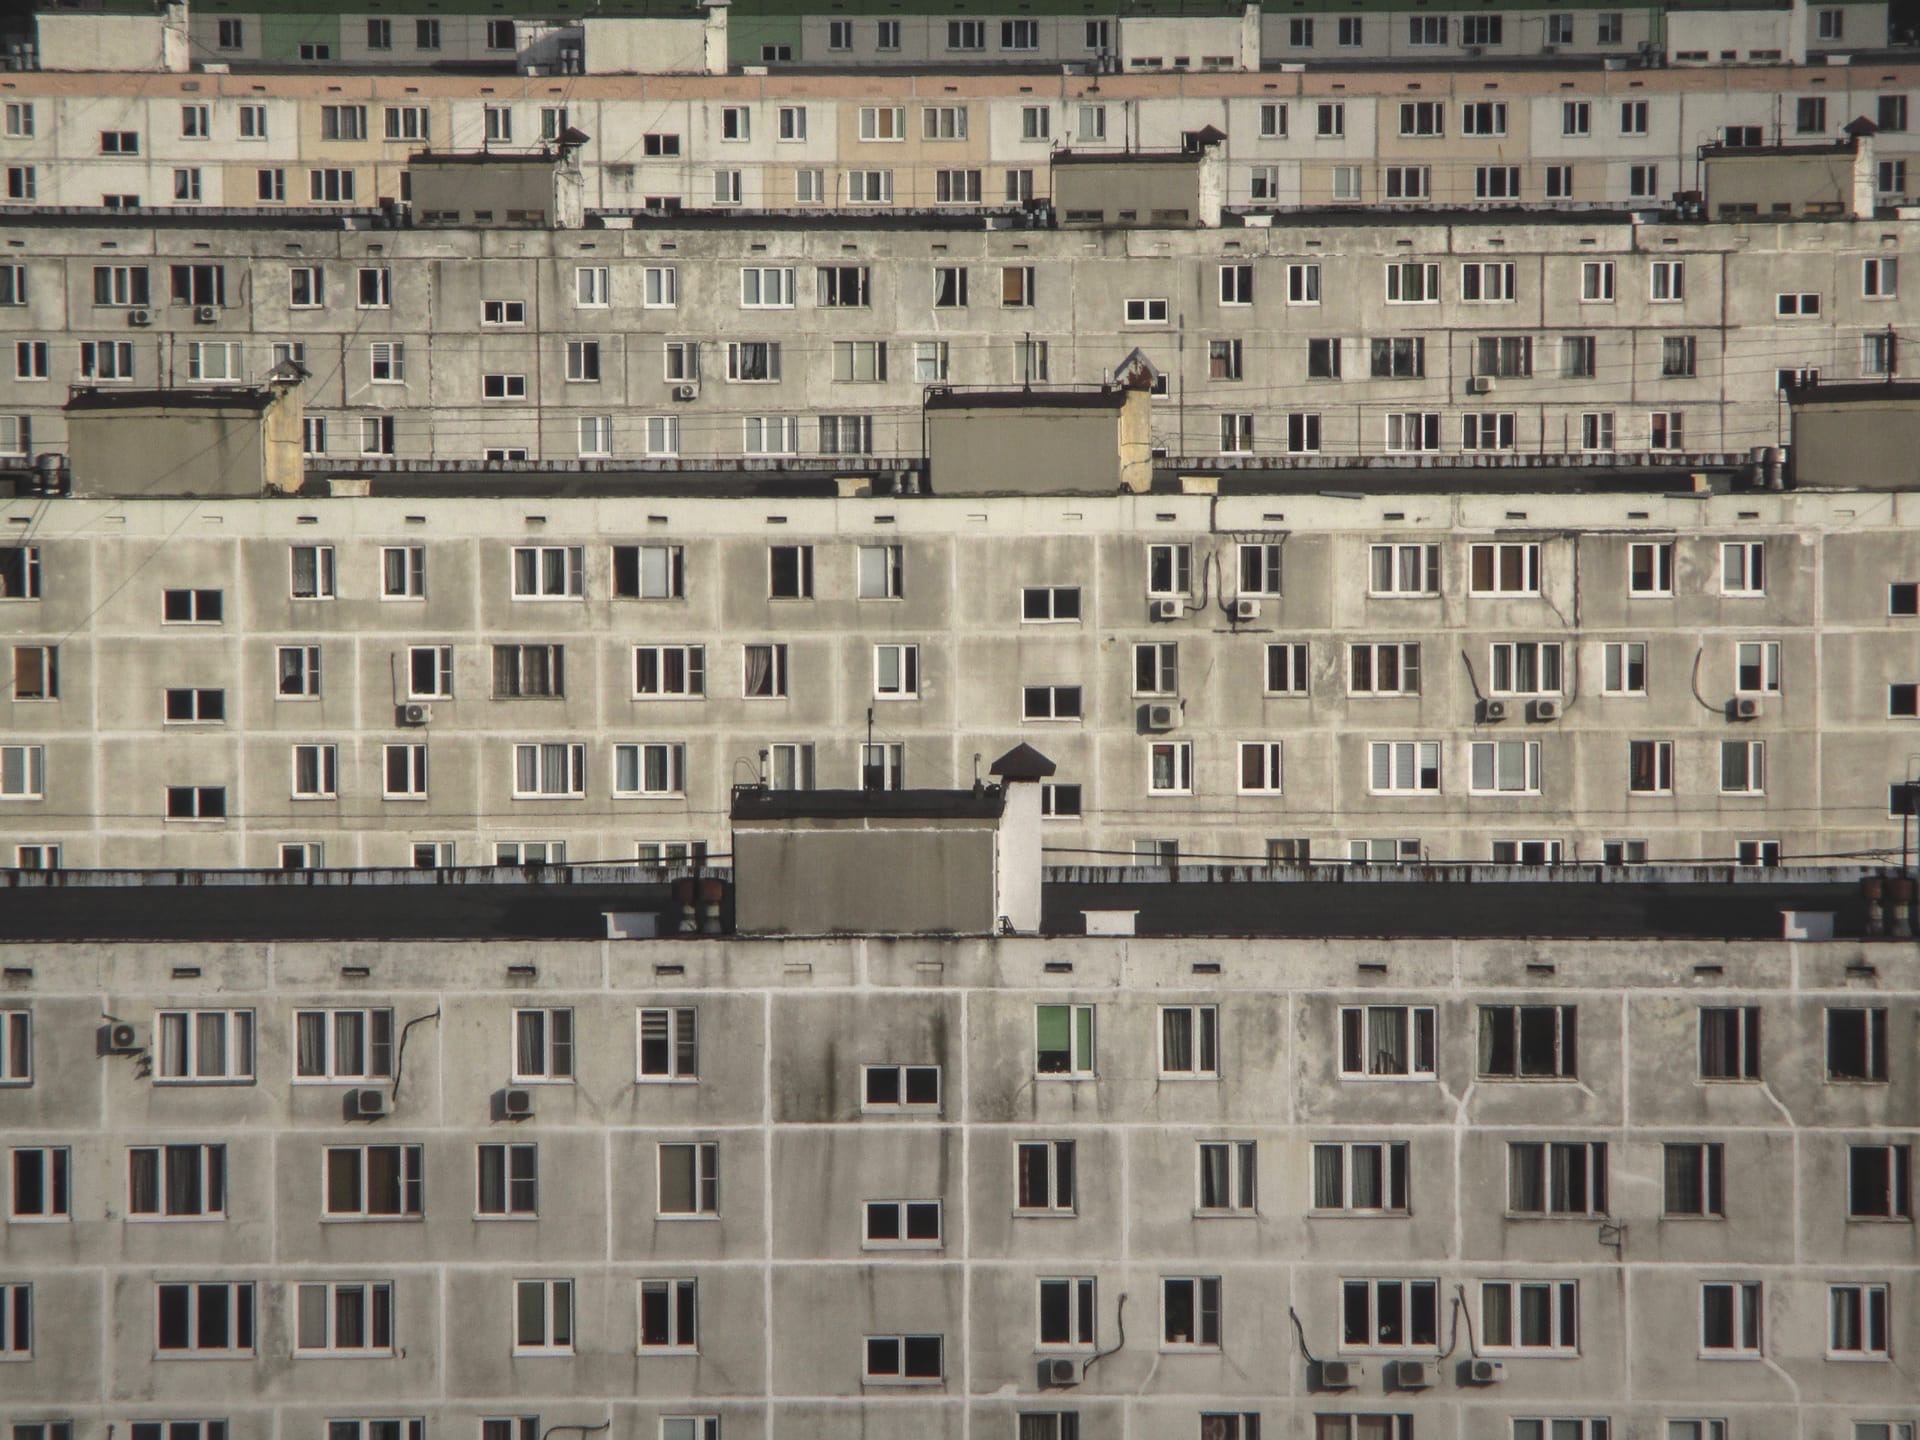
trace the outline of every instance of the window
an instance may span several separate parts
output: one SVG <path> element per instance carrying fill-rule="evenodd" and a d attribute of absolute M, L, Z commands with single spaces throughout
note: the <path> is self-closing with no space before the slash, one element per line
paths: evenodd
<path fill-rule="evenodd" d="M 7 1218 L 14 1222 L 56 1221 L 71 1220 L 71 1152 L 65 1147 L 18 1147 L 11 1150 Z"/>
<path fill-rule="evenodd" d="M 1504 136 L 1507 132 L 1507 106 L 1505 102 L 1482 102 L 1466 102 L 1462 107 L 1462 134 L 1469 136 Z"/>
<path fill-rule="evenodd" d="M 166 790 L 166 818 L 170 820 L 223 820 L 227 817 L 225 787 L 207 786 L 168 786 Z M 5 752 L 0 751 L 0 780 L 4 779 Z"/>
<path fill-rule="evenodd" d="M 1169 303 L 1163 298 L 1127 299 L 1124 305 L 1125 324 L 1166 324 L 1169 316 Z"/>
<path fill-rule="evenodd" d="M 1499 642 L 1491 647 L 1489 693 L 1501 695 L 1559 694 L 1562 688 L 1562 645 L 1558 642 Z"/>
<path fill-rule="evenodd" d="M 1163 1006 L 1160 1010 L 1160 1072 L 1162 1076 L 1179 1076 L 1201 1078 L 1219 1078 L 1218 1010 L 1213 1006 Z"/>
<path fill-rule="evenodd" d="M 1438 1281 L 1430 1280 L 1371 1279 L 1343 1281 L 1341 1349 L 1400 1350 L 1438 1346 Z"/>
<path fill-rule="evenodd" d="M 1650 299 L 1657 302 L 1678 302 L 1683 300 L 1685 295 L 1685 262 L 1676 260 L 1657 260 L 1651 262 L 1650 281 Z"/>
<path fill-rule="evenodd" d="M 705 646 L 635 646 L 634 651 L 634 672 L 633 693 L 637 698 L 660 697 L 698 697 L 704 694 Z"/>
<path fill-rule="evenodd" d="M 622 797 L 655 797 L 684 795 L 686 788 L 686 745 L 677 743 L 651 742 L 640 744 L 619 744 L 614 747 L 614 795 Z"/>
<path fill-rule="evenodd" d="M 1010 308 L 1032 308 L 1035 304 L 1035 266 L 1006 266 L 1001 269 L 1001 305 Z"/>
<path fill-rule="evenodd" d="M 130 1148 L 128 1152 L 129 1194 L 129 1219 L 184 1219 L 219 1218 L 225 1212 L 225 1145 L 188 1144 Z"/>
<path fill-rule="evenodd" d="M 838 382 L 878 382 L 887 380 L 887 346 L 885 341 L 869 340 L 865 341 L 840 341 L 832 343 L 833 379 Z M 730 374 L 729 378 L 779 378 L 778 347 L 776 343 L 774 350 L 773 372 L 771 376 L 748 376 L 736 377 Z"/>
<path fill-rule="evenodd" d="M 1134 693 L 1142 695 L 1172 695 L 1178 693 L 1178 665 L 1177 642 L 1140 643 L 1134 646 Z"/>
<path fill-rule="evenodd" d="M 1095 1300 L 1095 1282 L 1092 1278 L 1050 1279 L 1038 1280 L 1038 1345 L 1045 1347 L 1091 1347 L 1096 1343 L 1095 1334 L 1097 1311 Z"/>
<path fill-rule="evenodd" d="M 1702 1079 L 1733 1080 L 1756 1080 L 1760 1078 L 1760 1035 L 1761 1013 L 1758 1007 L 1703 1007 L 1699 1010 L 1699 1074 Z"/>
<path fill-rule="evenodd" d="M 290 305 L 294 308 L 322 308 L 325 303 L 324 269 L 313 266 L 300 266 L 290 269 Z"/>
<path fill-rule="evenodd" d="M 512 593 L 514 599 L 535 599 L 578 598 L 584 594 L 584 546 L 521 546 L 512 549 Z"/>
<path fill-rule="evenodd" d="M 1022 719 L 1029 721 L 1070 721 L 1083 719 L 1082 689 L 1078 686 L 1023 686 L 1023 702 Z"/>
<path fill-rule="evenodd" d="M 514 1047 L 512 1077 L 518 1083 L 571 1081 L 574 1071 L 573 1011 L 565 1008 L 515 1010 L 513 1016 Z"/>
<path fill-rule="evenodd" d="M 156 1350 L 162 1355 L 175 1354 L 235 1355 L 254 1350 L 254 1286 L 250 1283 L 157 1284 Z"/>
<path fill-rule="evenodd" d="M 1645 595 L 1669 596 L 1673 593 L 1674 545 L 1671 541 L 1661 542 L 1634 542 L 1629 545 L 1629 593 L 1636 596 Z"/>
<path fill-rule="evenodd" d="M 199 723 L 219 723 L 225 720 L 225 691 L 217 689 L 167 689 L 164 693 L 164 722 L 170 724 Z M 30 698 L 21 696 L 16 686 L 16 698 Z"/>
<path fill-rule="evenodd" d="M 847 200 L 853 204 L 891 204 L 893 200 L 893 172 L 889 170 L 852 170 L 847 173 Z"/>
<path fill-rule="evenodd" d="M 301 1010 L 295 1011 L 295 1079 L 356 1082 L 391 1078 L 394 1040 L 392 1009 Z"/>
<path fill-rule="evenodd" d="M 1855 1219 L 1911 1220 L 1911 1146 L 1903 1144 L 1857 1144 L 1849 1146 L 1847 1218 Z"/>
<path fill-rule="evenodd" d="M 1340 1067 L 1343 1078 L 1428 1079 L 1436 1075 L 1436 1009 L 1401 1005 L 1341 1006 L 1340 1011 Z"/>
<path fill-rule="evenodd" d="M 296 1330 L 294 1348 L 296 1354 L 372 1354 L 393 1352 L 393 1286 L 389 1283 L 350 1282 L 346 1283 L 303 1283 L 296 1286 Z"/>
<path fill-rule="evenodd" d="M 598 341 L 567 341 L 566 348 L 566 380 L 571 383 L 597 383 L 601 378 L 600 345 Z"/>
<path fill-rule="evenodd" d="M 1022 1212 L 1046 1214 L 1072 1214 L 1076 1206 L 1076 1142 L 1069 1140 L 1021 1142 L 1016 1145 L 1017 1194 L 1015 1207 Z"/>
<path fill-rule="evenodd" d="M 719 1145 L 713 1142 L 698 1143 L 663 1143 L 658 1146 L 658 1211 L 662 1217 L 717 1217 L 719 1213 L 720 1181 L 719 1176 Z"/>
<path fill-rule="evenodd" d="M 1778 693 L 1781 688 L 1781 644 L 1776 641 L 1740 642 L 1736 644 L 1736 690 L 1741 693 Z"/>
<path fill-rule="evenodd" d="M 156 1014 L 155 1026 L 158 1036 L 159 1061 L 156 1079 L 162 1083 L 251 1083 L 254 1078 L 254 1016 L 252 1010 L 162 1010 Z"/>
<path fill-rule="evenodd" d="M 1369 594 L 1377 596 L 1431 595 L 1440 592 L 1440 547 L 1436 544 L 1374 544 L 1369 549 Z"/>
<path fill-rule="evenodd" d="M 1477 595 L 1518 594 L 1535 596 L 1540 592 L 1540 544 L 1536 543 L 1477 543 L 1470 546 L 1470 593 Z"/>
<path fill-rule="evenodd" d="M 691 1007 L 642 1009 L 638 1013 L 638 1079 L 642 1081 L 692 1081 L 698 1079 L 698 1011 Z"/>
<path fill-rule="evenodd" d="M 1371 375 L 1375 378 L 1418 378 L 1424 376 L 1424 337 L 1415 336 L 1374 339 L 1370 344 Z"/>
<path fill-rule="evenodd" d="M 1721 745 L 1720 790 L 1721 794 L 1741 794 L 1758 795 L 1764 793 L 1764 741 L 1722 741 Z"/>
<path fill-rule="evenodd" d="M 1221 1344 L 1221 1280 L 1217 1277 L 1181 1278 L 1163 1278 L 1163 1325 L 1162 1340 L 1164 1348 L 1219 1348 Z"/>
<path fill-rule="evenodd" d="M 1479 1012 L 1479 1075 L 1491 1078 L 1577 1078 L 1577 1006 L 1517 1006 L 1481 1005 Z"/>
<path fill-rule="evenodd" d="M 1149 745 L 1148 794 L 1193 794 L 1193 747 L 1190 741 L 1160 741 Z"/>
<path fill-rule="evenodd" d="M 916 1110 L 921 1111 L 937 1111 L 940 1104 L 940 1071 L 938 1066 L 886 1064 L 867 1064 L 862 1067 L 863 1109 L 886 1111 Z"/>
<path fill-rule="evenodd" d="M 1480 1283 L 1481 1305 L 1481 1348 L 1490 1351 L 1554 1351 L 1573 1354 L 1578 1348 L 1578 1290 L 1576 1281 L 1484 1281 Z"/>
<path fill-rule="evenodd" d="M 585 794 L 585 749 L 584 745 L 549 742 L 513 745 L 514 798 L 578 798 Z"/>
<path fill-rule="evenodd" d="M 238 138 L 263 140 L 268 138 L 268 113 L 265 104 L 241 104 L 238 108 Z"/>
<path fill-rule="evenodd" d="M 858 116 L 859 138 L 863 141 L 899 141 L 905 139 L 905 107 L 889 106 L 864 106 L 859 109 Z"/>
<path fill-rule="evenodd" d="M 1582 264 L 1581 300 L 1586 303 L 1611 303 L 1615 297 L 1615 261 L 1589 261 Z"/>
<path fill-rule="evenodd" d="M 874 647 L 875 694 L 880 698 L 909 699 L 919 697 L 919 647 L 915 645 L 882 644 Z"/>
<path fill-rule="evenodd" d="M 891 1384 L 938 1383 L 943 1377 L 943 1337 L 935 1335 L 866 1336 L 864 1343 L 865 1381 Z"/>
<path fill-rule="evenodd" d="M 1406 1213 L 1408 1209 L 1408 1145 L 1404 1142 L 1390 1143 L 1322 1143 L 1313 1145 L 1313 1182 L 1312 1209 L 1362 1214 Z"/>
<path fill-rule="evenodd" d="M 1439 299 L 1439 267 L 1437 263 L 1402 262 L 1389 264 L 1386 269 L 1386 298 L 1389 303 L 1411 304 L 1416 303 L 1437 303 Z"/>
<path fill-rule="evenodd" d="M 134 354 L 132 342 L 123 341 L 87 341 L 80 345 L 80 369 L 82 378 L 99 381 L 118 380 L 130 380 L 134 378 Z"/>
<path fill-rule="evenodd" d="M 148 268 L 144 266 L 116 266 L 94 266 L 93 273 L 93 304 L 98 307 L 144 307 L 150 304 L 150 285 Z"/>
<path fill-rule="evenodd" d="M 1375 794 L 1403 794 L 1438 793 L 1440 789 L 1440 768 L 1438 742 L 1385 741 L 1369 743 L 1369 791 Z"/>
<path fill-rule="evenodd" d="M 1822 307 L 1820 294 L 1812 292 L 1782 293 L 1776 296 L 1776 315 L 1783 318 L 1820 316 Z"/>
<path fill-rule="evenodd" d="M 497 645 L 493 647 L 494 663 L 494 698 L 555 698 L 564 696 L 564 645 Z"/>
<path fill-rule="evenodd" d="M 1420 693 L 1420 671 L 1421 647 L 1418 642 L 1392 643 L 1355 643 L 1349 646 L 1349 695 L 1387 696 L 1416 695 Z"/>
<path fill-rule="evenodd" d="M 16 702 L 53 700 L 59 697 L 58 645 L 14 645 L 13 650 L 12 697 Z"/>
<path fill-rule="evenodd" d="M 358 269 L 358 307 L 363 309 L 390 308 L 392 303 L 392 271 L 386 267 L 370 268 Z"/>
<path fill-rule="evenodd" d="M 1198 1171 L 1198 1211 L 1208 1214 L 1254 1214 L 1257 1207 L 1257 1147 L 1254 1141 L 1201 1142 L 1197 1145 Z"/>
<path fill-rule="evenodd" d="M 1480 199 L 1521 199 L 1521 169 L 1517 166 L 1480 166 L 1475 168 L 1475 198 Z"/>
<path fill-rule="evenodd" d="M 1043 586 L 1022 588 L 1022 621 L 1028 623 L 1049 623 L 1076 622 L 1081 618 L 1080 587 Z"/>
<path fill-rule="evenodd" d="M 1888 1287 L 1883 1284 L 1830 1285 L 1828 1293 L 1830 1324 L 1828 1350 L 1828 1359 L 1889 1359 Z"/>
<path fill-rule="evenodd" d="M 489 373 L 482 376 L 482 399 L 487 400 L 524 400 L 527 395 L 527 380 L 525 374 L 499 373 Z"/>
<path fill-rule="evenodd" d="M 1524 1215 L 1606 1216 L 1607 1212 L 1607 1144 L 1602 1141 L 1586 1142 L 1508 1142 L 1509 1213 Z"/>
<path fill-rule="evenodd" d="M 1719 1218 L 1725 1215 L 1724 1192 L 1724 1148 L 1721 1143 L 1668 1143 L 1664 1147 L 1663 1175 L 1664 1179 L 1663 1212 L 1668 1217 Z"/>
<path fill-rule="evenodd" d="M 1042 784 L 1042 816 L 1046 819 L 1076 819 L 1082 814 L 1082 787 L 1077 784 L 1046 782 Z"/>
<path fill-rule="evenodd" d="M 1795 100 L 1795 129 L 1797 134 L 1822 134 L 1826 128 L 1826 101 L 1824 97 L 1804 97 Z"/>
<path fill-rule="evenodd" d="M 424 1212 L 424 1148 L 417 1144 L 400 1145 L 332 1146 L 326 1147 L 323 1213 L 330 1218 L 420 1218 Z"/>
<path fill-rule="evenodd" d="M 515 1333 L 513 1351 L 515 1355 L 572 1354 L 574 1349 L 573 1300 L 573 1282 L 562 1279 L 515 1280 Z"/>
<path fill-rule="evenodd" d="M 1659 167 L 1655 164 L 1637 164 L 1629 166 L 1628 181 L 1629 199 L 1657 199 L 1659 189 Z"/>
<path fill-rule="evenodd" d="M 1239 746 L 1238 791 L 1243 794 L 1279 794 L 1283 792 L 1283 741 L 1241 742 Z"/>
<path fill-rule="evenodd" d="M 1764 595 L 1766 591 L 1766 540 L 1743 540 L 1720 544 L 1720 594 L 1725 595 Z"/>
<path fill-rule="evenodd" d="M 425 142 L 430 139 L 430 112 L 426 106 L 387 106 L 384 112 L 384 138 L 389 141 L 399 140 Z"/>
<path fill-rule="evenodd" d="M 1490 412 L 1463 415 L 1462 445 L 1464 450 L 1512 450 L 1514 446 L 1514 415 L 1510 412 L 1495 413 Z"/>
<path fill-rule="evenodd" d="M 1762 1346 L 1763 1291 L 1760 1282 L 1708 1282 L 1701 1285 L 1700 1299 L 1701 1351 L 1704 1356 L 1759 1356 Z"/>
<path fill-rule="evenodd" d="M 1339 379 L 1341 375 L 1341 341 L 1337 338 L 1308 340 L 1308 379 Z"/>
<path fill-rule="evenodd" d="M 1826 1013 L 1826 1076 L 1829 1081 L 1885 1082 L 1888 1078 L 1888 1010 L 1877 1008 L 1829 1008 Z"/>
<path fill-rule="evenodd" d="M 392 455 L 396 453 L 395 420 L 391 415 L 363 417 L 361 427 L 361 452 L 365 455 Z"/>
<path fill-rule="evenodd" d="M 1036 1006 L 1036 1070 L 1037 1074 L 1089 1078 L 1094 1075 L 1094 1006 L 1044 1004 Z"/>
<path fill-rule="evenodd" d="M 1468 262 L 1461 266 L 1461 298 L 1463 302 L 1510 302 L 1516 298 L 1515 283 L 1515 265 L 1510 262 Z"/>
<path fill-rule="evenodd" d="M 538 1215 L 538 1147 L 536 1143 L 500 1144 L 479 1144 L 477 1153 L 476 1211 L 481 1217 L 510 1218 Z"/>
<path fill-rule="evenodd" d="M 428 792 L 427 746 L 421 743 L 383 745 L 382 759 L 383 794 L 385 798 L 424 798 Z M 432 654 L 432 647 L 427 647 L 425 653 Z M 415 650 L 416 656 L 424 652 Z"/>
<path fill-rule="evenodd" d="M 309 199 L 315 203 L 352 203 L 355 198 L 355 171 L 340 168 L 310 169 L 309 176 Z"/>

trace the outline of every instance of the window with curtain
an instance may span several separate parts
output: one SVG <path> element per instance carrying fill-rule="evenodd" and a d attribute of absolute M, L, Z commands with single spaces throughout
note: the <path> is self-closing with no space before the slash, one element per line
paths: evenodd
<path fill-rule="evenodd" d="M 1217 1008 L 1210 1006 L 1162 1007 L 1161 1014 L 1162 1049 L 1161 1069 L 1164 1074 L 1213 1076 L 1218 1074 Z"/>
<path fill-rule="evenodd" d="M 1036 1066 L 1039 1074 L 1091 1075 L 1094 1067 L 1094 1007 L 1090 1005 L 1041 1005 L 1036 1007 Z"/>

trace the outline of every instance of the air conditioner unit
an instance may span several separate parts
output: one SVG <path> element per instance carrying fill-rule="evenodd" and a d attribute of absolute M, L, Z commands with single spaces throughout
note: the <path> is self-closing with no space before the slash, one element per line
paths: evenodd
<path fill-rule="evenodd" d="M 1039 1384 L 1043 1388 L 1061 1388 L 1077 1386 L 1081 1379 L 1080 1364 L 1075 1359 L 1040 1355 L 1037 1359 Z"/>
<path fill-rule="evenodd" d="M 1503 721 L 1507 718 L 1508 708 L 1506 700 L 1486 700 L 1483 705 L 1483 711 L 1484 719 L 1489 722 L 1496 722 Z"/>
<path fill-rule="evenodd" d="M 502 1114 L 505 1119 L 520 1120 L 530 1118 L 534 1112 L 532 1091 L 525 1089 L 508 1089 L 502 1093 Z"/>
<path fill-rule="evenodd" d="M 375 1088 L 362 1088 L 352 1092 L 350 1098 L 350 1112 L 354 1118 L 369 1120 L 384 1118 L 388 1112 L 388 1098 L 385 1091 Z"/>
<path fill-rule="evenodd" d="M 1235 621 L 1251 621 L 1259 618 L 1261 611 L 1260 600 L 1244 597 L 1233 600 L 1232 617 Z"/>
<path fill-rule="evenodd" d="M 1503 1362 L 1495 1360 L 1475 1359 L 1469 1363 L 1469 1378 L 1471 1383 L 1482 1385 L 1498 1383 L 1505 1378 L 1505 1367 Z"/>
<path fill-rule="evenodd" d="M 194 308 L 194 319 L 196 323 L 206 324 L 216 323 L 218 312 L 216 307 L 211 305 L 201 305 Z"/>
<path fill-rule="evenodd" d="M 1147 727 L 1150 731 L 1163 732 L 1176 728 L 1179 716 L 1179 707 L 1175 704 L 1151 704 L 1147 711 Z"/>
<path fill-rule="evenodd" d="M 409 702 L 400 706 L 399 721 L 403 726 L 419 727 L 429 724 L 432 718 L 432 705 L 420 702 Z"/>
<path fill-rule="evenodd" d="M 1762 699 L 1756 696 L 1736 698 L 1734 705 L 1734 717 L 1738 720 L 1753 720 L 1761 717 L 1765 711 Z"/>
<path fill-rule="evenodd" d="M 123 1054 L 137 1051 L 139 1047 L 137 1031 L 135 1025 L 124 1023 L 114 1023 L 107 1028 L 106 1048 L 109 1053 Z"/>
<path fill-rule="evenodd" d="M 127 320 L 129 325 L 135 327 L 145 327 L 150 325 L 152 321 L 151 311 L 143 308 L 137 308 L 127 311 Z"/>
<path fill-rule="evenodd" d="M 1432 1368 L 1427 1362 L 1412 1360 L 1400 1360 L 1397 1365 L 1395 1375 L 1395 1383 L 1400 1390 L 1429 1389 L 1434 1383 Z"/>
<path fill-rule="evenodd" d="M 677 401 L 692 401 L 698 397 L 698 386 L 694 384 L 678 384 L 673 389 L 673 399 Z"/>
<path fill-rule="evenodd" d="M 1150 602 L 1150 615 L 1154 621 L 1168 621 L 1181 618 L 1185 612 L 1185 601 L 1180 599 L 1155 599 Z"/>
<path fill-rule="evenodd" d="M 1495 387 L 1494 376 L 1477 375 L 1470 378 L 1469 387 L 1470 393 L 1477 395 L 1483 395 L 1492 393 Z"/>
<path fill-rule="evenodd" d="M 1352 1362 L 1332 1360 L 1318 1362 L 1318 1388 L 1322 1390 L 1351 1389 L 1356 1385 L 1360 1366 Z"/>
<path fill-rule="evenodd" d="M 1561 702 L 1555 699 L 1543 699 L 1532 702 L 1532 718 L 1536 721 L 1554 721 L 1561 717 Z"/>

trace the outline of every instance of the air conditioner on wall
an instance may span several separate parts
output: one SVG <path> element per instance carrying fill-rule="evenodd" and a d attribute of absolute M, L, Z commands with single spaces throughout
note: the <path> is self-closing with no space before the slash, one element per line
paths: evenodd
<path fill-rule="evenodd" d="M 1261 611 L 1260 600 L 1242 597 L 1234 600 L 1232 610 L 1232 618 L 1236 621 L 1251 621 L 1259 618 Z"/>
<path fill-rule="evenodd" d="M 1185 602 L 1181 599 L 1155 599 L 1150 602 L 1150 617 L 1156 621 L 1167 621 L 1179 619 L 1185 614 Z"/>
<path fill-rule="evenodd" d="M 1471 1361 L 1469 1368 L 1469 1378 L 1473 1384 L 1485 1385 L 1497 1383 L 1505 1379 L 1505 1368 L 1503 1362 L 1495 1360 L 1477 1359 Z"/>
<path fill-rule="evenodd" d="M 150 325 L 152 318 L 149 309 L 137 308 L 127 311 L 127 320 L 129 325 L 133 327 L 145 327 Z"/>
<path fill-rule="evenodd" d="M 1080 1364 L 1076 1359 L 1051 1356 L 1039 1356 L 1037 1362 L 1039 1383 L 1042 1388 L 1062 1388 L 1076 1386 L 1081 1382 Z"/>
<path fill-rule="evenodd" d="M 420 702 L 407 702 L 400 707 L 399 721 L 404 726 L 415 727 L 424 726 L 430 723 L 432 718 L 432 705 Z"/>
<path fill-rule="evenodd" d="M 697 384 L 678 384 L 672 390 L 674 400 L 683 402 L 695 400 L 699 393 Z"/>
<path fill-rule="evenodd" d="M 1763 700 L 1758 696 L 1738 697 L 1734 705 L 1734 717 L 1739 720 L 1753 720 L 1761 717 L 1764 712 Z"/>
<path fill-rule="evenodd" d="M 1318 1377 L 1317 1388 L 1324 1390 L 1349 1389 L 1355 1387 L 1360 1366 L 1352 1362 L 1335 1360 L 1318 1361 Z"/>
<path fill-rule="evenodd" d="M 374 1088 L 363 1088 L 352 1092 L 350 1100 L 351 1113 L 355 1118 L 371 1120 L 385 1117 L 388 1112 L 388 1098 L 385 1091 Z"/>
<path fill-rule="evenodd" d="M 1537 721 L 1554 721 L 1561 717 L 1561 702 L 1555 699 L 1540 699 L 1533 702 L 1532 709 L 1532 718 Z"/>
<path fill-rule="evenodd" d="M 1486 700 L 1483 705 L 1483 711 L 1484 719 L 1489 722 L 1495 722 L 1504 721 L 1507 717 L 1508 711 L 1507 702 L 1503 700 Z"/>
<path fill-rule="evenodd" d="M 1495 388 L 1494 378 L 1490 376 L 1478 375 L 1470 378 L 1469 387 L 1471 393 L 1477 395 L 1491 394 Z"/>
<path fill-rule="evenodd" d="M 1147 728 L 1151 731 L 1164 732 L 1176 728 L 1179 718 L 1179 708 L 1177 704 L 1151 704 L 1147 711 Z"/>
<path fill-rule="evenodd" d="M 517 1120 L 530 1118 L 534 1112 L 532 1092 L 526 1089 L 508 1089 L 502 1093 L 501 1104 L 503 1118 Z"/>
<path fill-rule="evenodd" d="M 1434 1382 L 1432 1368 L 1427 1362 L 1412 1360 L 1402 1360 L 1397 1363 L 1395 1374 L 1395 1382 L 1397 1387 L 1403 1390 L 1425 1389 L 1431 1387 Z"/>
<path fill-rule="evenodd" d="M 195 306 L 194 319 L 196 323 L 205 324 L 214 324 L 218 317 L 217 307 L 210 305 Z"/>

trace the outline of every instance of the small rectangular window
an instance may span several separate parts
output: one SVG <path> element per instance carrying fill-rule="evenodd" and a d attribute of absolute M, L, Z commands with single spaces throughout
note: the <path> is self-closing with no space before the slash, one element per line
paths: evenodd
<path fill-rule="evenodd" d="M 1094 1031 L 1095 1014 L 1093 1005 L 1042 1004 L 1036 1007 L 1035 1032 L 1035 1067 L 1039 1075 L 1090 1079 L 1095 1073 Z"/>
<path fill-rule="evenodd" d="M 1433 1007 L 1394 1005 L 1340 1006 L 1339 1013 L 1340 1073 L 1345 1078 L 1396 1079 L 1433 1079 L 1437 1072 L 1436 1011 Z"/>

